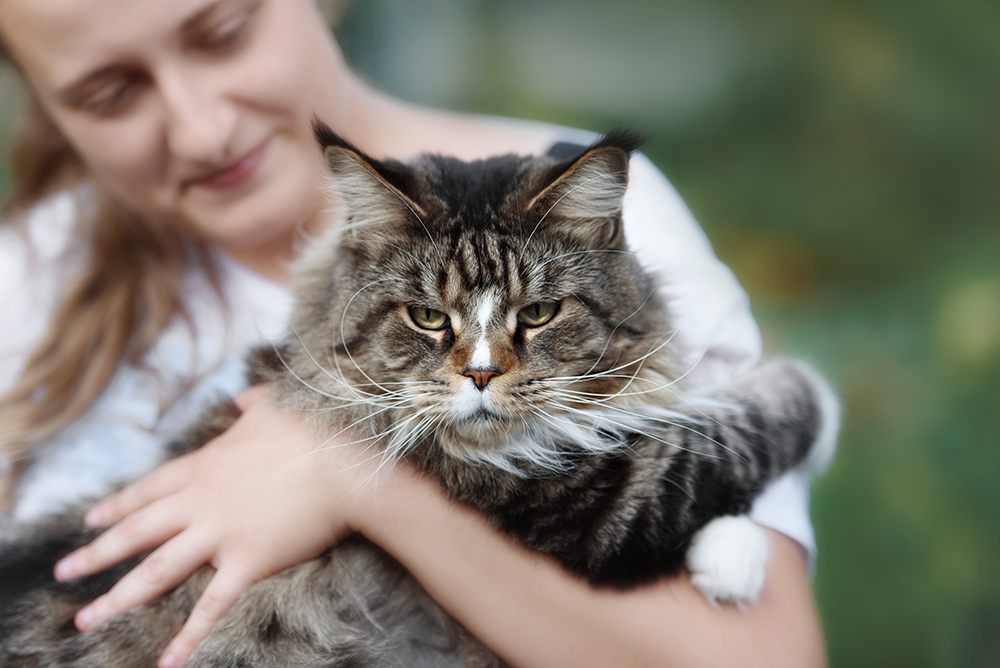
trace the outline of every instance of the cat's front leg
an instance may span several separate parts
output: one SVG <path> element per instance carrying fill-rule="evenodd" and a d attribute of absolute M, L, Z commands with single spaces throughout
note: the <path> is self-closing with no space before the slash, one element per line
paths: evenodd
<path fill-rule="evenodd" d="M 768 538 L 763 528 L 756 524 L 746 515 L 729 515 L 713 519 L 694 535 L 686 555 L 686 563 L 694 586 L 712 603 L 719 601 L 733 603 L 740 607 L 754 603 L 758 598 L 763 587 L 769 550 Z"/>

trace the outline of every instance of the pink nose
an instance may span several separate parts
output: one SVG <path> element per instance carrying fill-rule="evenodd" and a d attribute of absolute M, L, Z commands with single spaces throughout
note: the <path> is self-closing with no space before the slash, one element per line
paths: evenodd
<path fill-rule="evenodd" d="M 500 369 L 492 368 L 470 369 L 464 370 L 463 375 L 472 379 L 476 386 L 480 391 L 484 390 L 491 378 L 501 375 Z"/>

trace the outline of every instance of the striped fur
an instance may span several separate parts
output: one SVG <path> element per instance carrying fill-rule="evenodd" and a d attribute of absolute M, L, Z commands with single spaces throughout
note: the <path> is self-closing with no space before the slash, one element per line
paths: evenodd
<path fill-rule="evenodd" d="M 722 582 L 713 571 L 720 544 L 767 483 L 790 469 L 828 458 L 836 428 L 835 404 L 821 380 L 800 363 L 774 358 L 708 393 L 685 387 L 668 313 L 625 243 L 620 217 L 632 138 L 615 134 L 566 158 L 505 156 L 467 164 L 444 156 L 423 156 L 410 165 L 375 161 L 322 126 L 316 131 L 329 159 L 341 217 L 324 236 L 311 240 L 297 267 L 296 304 L 288 338 L 282 345 L 255 353 L 251 382 L 270 382 L 286 405 L 309 415 L 325 442 L 354 440 L 372 449 L 388 466 L 403 458 L 438 478 L 451 496 L 479 507 L 492 524 L 527 546 L 547 554 L 598 586 L 628 587 L 682 570 L 693 539 L 690 567 L 705 595 L 749 602 L 758 580 Z M 501 663 L 441 611 L 403 570 L 374 546 L 354 537 L 325 555 L 256 584 L 193 657 L 191 666 L 489 666 Z M 66 585 L 50 581 L 55 559 L 90 538 L 73 517 L 42 526 L 18 528 L 0 549 L 0 666 L 147 666 L 177 631 L 210 575 L 206 568 L 155 604 L 126 613 L 82 637 L 72 630 L 72 614 L 86 601 L 110 587 L 126 567 Z M 232 422 L 233 411 L 224 407 L 173 446 L 178 453 L 197 446 Z M 528 327 L 518 315 L 526 306 L 557 303 L 550 322 Z M 448 326 L 428 330 L 413 319 L 410 306 L 444 313 Z"/>

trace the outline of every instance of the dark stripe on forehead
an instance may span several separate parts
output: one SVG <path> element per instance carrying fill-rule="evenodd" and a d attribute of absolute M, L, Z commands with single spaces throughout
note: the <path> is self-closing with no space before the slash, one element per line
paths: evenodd
<path fill-rule="evenodd" d="M 474 269 L 471 262 L 466 248 L 464 246 L 457 249 L 457 252 L 452 255 L 452 259 L 451 266 L 453 274 L 457 275 L 461 284 L 460 288 L 462 293 L 468 293 L 475 285 L 476 276 L 472 273 Z"/>
<path fill-rule="evenodd" d="M 479 280 L 482 286 L 494 286 L 502 282 L 502 273 L 500 269 L 500 249 L 494 238 L 486 235 L 478 235 L 475 243 L 479 265 Z"/>

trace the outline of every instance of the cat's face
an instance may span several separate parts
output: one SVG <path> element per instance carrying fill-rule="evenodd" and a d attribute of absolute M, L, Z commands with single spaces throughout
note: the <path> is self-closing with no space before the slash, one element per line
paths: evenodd
<path fill-rule="evenodd" d="M 628 150 L 610 142 L 593 147 L 571 162 L 509 156 L 473 163 L 428 156 L 411 166 L 375 162 L 348 147 L 328 148 L 328 156 L 347 211 L 347 223 L 328 247 L 315 249 L 302 263 L 297 329 L 311 332 L 304 339 L 317 363 L 352 385 L 324 384 L 332 395 L 367 400 L 390 416 L 401 449 L 417 443 L 420 436 L 433 432 L 436 440 L 451 455 L 511 466 L 510 456 L 537 460 L 541 441 L 584 429 L 578 417 L 602 399 L 622 391 L 666 333 L 664 317 L 651 285 L 626 247 L 619 222 L 628 166 Z"/>

